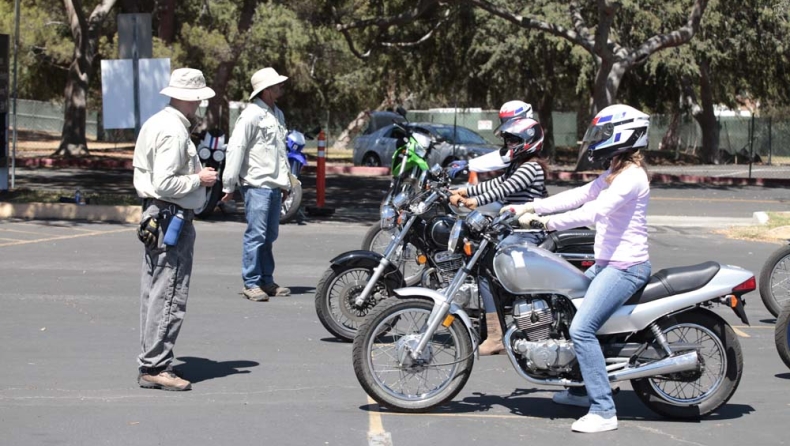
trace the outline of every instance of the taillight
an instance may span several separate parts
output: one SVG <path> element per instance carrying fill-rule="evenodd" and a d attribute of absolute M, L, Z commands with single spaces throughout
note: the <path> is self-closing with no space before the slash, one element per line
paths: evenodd
<path fill-rule="evenodd" d="M 747 280 L 733 288 L 732 291 L 733 294 L 741 294 L 746 293 L 752 291 L 756 289 L 756 280 L 754 275 Z"/>

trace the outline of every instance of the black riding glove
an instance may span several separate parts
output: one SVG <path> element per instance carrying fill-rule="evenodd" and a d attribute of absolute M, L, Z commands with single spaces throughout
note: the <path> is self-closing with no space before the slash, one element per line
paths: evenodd
<path fill-rule="evenodd" d="M 158 245 L 159 227 L 158 222 L 153 216 L 147 216 L 142 221 L 137 231 L 138 239 L 149 249 L 155 249 Z"/>

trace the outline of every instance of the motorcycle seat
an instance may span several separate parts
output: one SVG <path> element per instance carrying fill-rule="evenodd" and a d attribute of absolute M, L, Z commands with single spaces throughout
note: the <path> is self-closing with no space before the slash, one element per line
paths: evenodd
<path fill-rule="evenodd" d="M 662 298 L 695 290 L 704 286 L 717 274 L 721 267 L 720 263 L 713 261 L 709 261 L 704 263 L 688 266 L 667 268 L 660 270 L 651 276 L 646 285 L 639 291 L 632 296 L 624 305 L 632 305 L 641 304 L 661 299 Z"/>
<path fill-rule="evenodd" d="M 566 248 L 582 245 L 593 245 L 595 238 L 595 231 L 588 229 L 570 229 L 568 230 L 549 232 L 546 239 L 541 245 L 542 248 L 555 252 L 563 252 Z"/>

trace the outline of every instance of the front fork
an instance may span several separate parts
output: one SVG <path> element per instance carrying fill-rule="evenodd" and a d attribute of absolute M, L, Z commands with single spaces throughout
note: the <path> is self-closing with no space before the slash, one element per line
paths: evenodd
<path fill-rule="evenodd" d="M 467 264 L 457 272 L 453 280 L 443 294 L 445 297 L 444 301 L 436 302 L 427 323 L 427 328 L 422 334 L 420 339 L 415 349 L 410 352 L 412 358 L 416 360 L 421 357 L 422 353 L 435 332 L 445 319 L 450 309 L 456 294 L 465 281 L 474 266 L 485 251 L 488 243 L 488 239 L 484 239 L 477 250 Z"/>
<path fill-rule="evenodd" d="M 367 300 L 375 285 L 388 266 L 392 264 L 391 259 L 401 244 L 408 233 L 411 227 L 417 219 L 417 215 L 412 215 L 400 231 L 397 236 L 391 240 L 379 264 L 374 270 L 365 287 L 361 293 L 355 298 L 355 305 L 359 307 L 363 305 Z"/>

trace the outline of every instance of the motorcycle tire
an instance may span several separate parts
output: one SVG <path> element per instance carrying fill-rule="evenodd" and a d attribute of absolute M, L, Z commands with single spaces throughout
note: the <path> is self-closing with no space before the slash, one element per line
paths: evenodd
<path fill-rule="evenodd" d="M 779 355 L 782 360 L 787 367 L 790 368 L 790 304 L 787 304 L 779 315 L 776 322 L 774 336 L 776 348 Z"/>
<path fill-rule="evenodd" d="M 674 419 L 698 419 L 718 409 L 730 399 L 738 387 L 743 371 L 743 355 L 739 341 L 732 328 L 718 314 L 702 309 L 677 314 L 658 323 L 670 343 L 686 343 L 701 344 L 703 347 L 699 353 L 701 358 L 701 370 L 640 379 L 631 380 L 633 390 L 644 404 L 657 414 Z M 670 391 L 676 391 L 677 395 L 669 395 Z M 651 332 L 649 340 L 654 339 Z"/>
<path fill-rule="evenodd" d="M 766 261 L 761 269 L 758 283 L 760 296 L 764 304 L 768 310 L 774 317 L 778 317 L 784 305 L 790 301 L 790 245 L 786 245 L 772 253 Z"/>
<path fill-rule="evenodd" d="M 352 355 L 355 374 L 361 385 L 368 395 L 381 405 L 397 412 L 417 413 L 426 412 L 451 400 L 461 391 L 470 377 L 474 362 L 474 356 L 469 331 L 458 317 L 447 327 L 440 325 L 428 344 L 419 362 L 409 356 L 408 347 L 415 344 L 419 339 L 421 329 L 433 310 L 433 302 L 426 299 L 412 298 L 408 299 L 390 299 L 377 306 L 364 322 L 354 340 Z M 440 382 L 434 388 L 430 388 L 429 379 L 435 375 Z M 389 377 L 393 382 L 390 386 L 384 380 Z M 418 389 L 403 389 L 414 384 Z M 446 372 L 438 367 L 449 367 Z M 380 344 L 382 351 L 376 349 Z"/>
<path fill-rule="evenodd" d="M 382 229 L 379 223 L 375 223 L 367 230 L 360 249 L 379 253 L 383 255 L 397 228 L 390 230 L 386 230 Z M 404 271 L 404 277 L 407 286 L 416 286 L 421 282 L 424 267 L 418 264 L 412 259 L 406 259 L 407 264 Z M 409 245 L 412 252 L 416 254 L 417 250 L 413 245 Z"/>
<path fill-rule="evenodd" d="M 203 207 L 195 210 L 195 217 L 202 219 L 206 219 L 212 215 L 222 195 L 222 183 L 218 180 L 214 185 L 206 190 L 206 201 Z"/>
<path fill-rule="evenodd" d="M 371 296 L 363 307 L 357 307 L 353 302 L 365 287 L 372 273 L 372 269 L 358 267 L 354 268 L 332 265 L 323 275 L 316 286 L 315 299 L 315 308 L 319 320 L 326 330 L 339 340 L 349 342 L 353 340 L 364 319 L 377 304 L 378 300 Z M 388 296 L 392 295 L 392 291 L 384 280 L 380 278 L 373 290 L 372 294 L 380 293 Z"/>
<path fill-rule="evenodd" d="M 302 190 L 301 183 L 293 187 L 287 199 L 282 201 L 280 217 L 280 223 L 288 223 L 294 219 L 299 211 L 302 199 Z"/>

